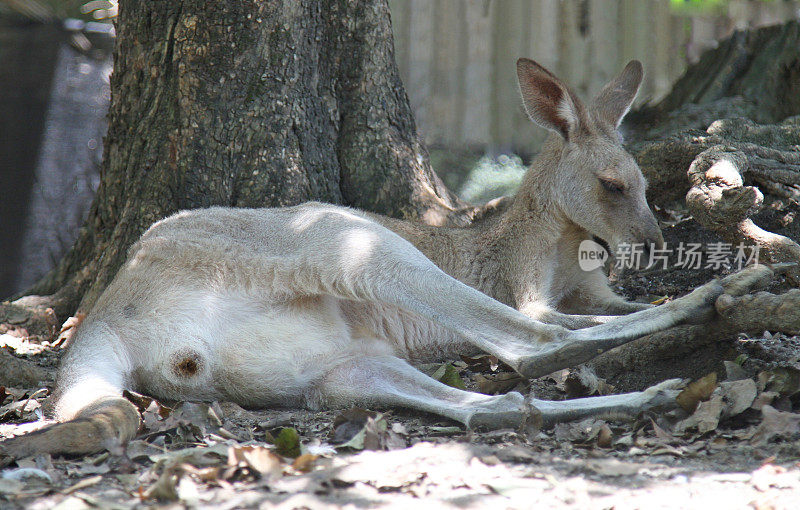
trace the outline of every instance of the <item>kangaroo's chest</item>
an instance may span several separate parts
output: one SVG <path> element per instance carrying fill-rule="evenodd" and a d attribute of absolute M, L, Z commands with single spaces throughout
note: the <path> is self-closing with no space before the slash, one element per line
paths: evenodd
<path fill-rule="evenodd" d="M 519 256 L 514 267 L 510 268 L 507 285 L 513 290 L 513 299 L 510 305 L 518 309 L 524 309 L 531 305 L 537 303 L 555 308 L 565 298 L 573 294 L 583 283 L 587 275 L 581 268 L 579 262 L 579 246 L 583 238 L 577 235 L 563 236 L 548 249 L 543 249 Z"/>
<path fill-rule="evenodd" d="M 575 236 L 569 236 L 562 239 L 558 244 L 555 255 L 550 264 L 551 268 L 552 276 L 549 283 L 549 296 L 554 304 L 560 303 L 564 299 L 574 293 L 581 285 L 588 273 L 582 269 L 580 262 L 580 244 L 583 239 Z"/>

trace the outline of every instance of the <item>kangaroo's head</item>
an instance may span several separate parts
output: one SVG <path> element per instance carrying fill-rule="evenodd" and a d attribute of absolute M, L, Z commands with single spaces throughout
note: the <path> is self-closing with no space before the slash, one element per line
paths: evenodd
<path fill-rule="evenodd" d="M 549 195 L 541 201 L 558 208 L 567 219 L 608 243 L 613 252 L 622 243 L 643 243 L 646 249 L 663 245 L 663 236 L 645 198 L 646 182 L 635 160 L 623 147 L 617 128 L 635 98 L 643 76 L 642 64 L 632 60 L 619 75 L 604 87 L 588 106 L 584 105 L 569 88 L 547 70 L 535 62 L 527 59 L 518 59 L 517 66 L 519 85 L 525 109 L 534 122 L 560 135 L 561 140 L 551 140 L 538 163 L 537 175 L 528 177 L 546 181 L 547 185 L 538 185 L 535 193 Z"/>

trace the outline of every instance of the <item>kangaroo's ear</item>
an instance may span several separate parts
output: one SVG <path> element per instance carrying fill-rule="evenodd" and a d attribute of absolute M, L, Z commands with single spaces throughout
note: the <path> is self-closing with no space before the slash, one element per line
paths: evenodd
<path fill-rule="evenodd" d="M 632 60 L 626 66 L 623 71 L 600 91 L 593 101 L 593 107 L 600 117 L 615 127 L 618 127 L 622 119 L 628 112 L 636 96 L 643 77 L 643 66 L 638 60 Z"/>
<path fill-rule="evenodd" d="M 561 81 L 539 64 L 529 59 L 521 58 L 517 62 L 517 69 L 518 81 L 524 107 L 531 120 L 542 127 L 558 132 L 567 140 L 579 130 L 584 113 L 582 104 Z"/>

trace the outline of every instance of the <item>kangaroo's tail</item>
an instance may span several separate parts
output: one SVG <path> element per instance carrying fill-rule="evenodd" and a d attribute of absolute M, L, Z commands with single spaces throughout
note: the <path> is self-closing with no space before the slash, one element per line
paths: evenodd
<path fill-rule="evenodd" d="M 43 453 L 76 455 L 93 453 L 126 443 L 134 437 L 138 430 L 140 422 L 139 412 L 131 402 L 121 396 L 131 372 L 131 364 L 117 336 L 108 327 L 98 324 L 87 324 L 80 327 L 61 363 L 54 398 L 55 416 L 59 423 L 0 443 L 0 467 L 16 459 Z"/>

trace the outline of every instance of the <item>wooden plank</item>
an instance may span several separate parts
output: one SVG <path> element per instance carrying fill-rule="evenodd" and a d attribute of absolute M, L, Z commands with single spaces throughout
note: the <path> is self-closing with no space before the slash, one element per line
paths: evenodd
<path fill-rule="evenodd" d="M 559 19 L 559 0 L 531 0 L 532 7 L 527 31 L 530 35 L 530 51 L 525 55 L 535 60 L 547 68 L 555 72 L 559 69 L 560 59 L 560 48 L 558 35 Z"/>
<path fill-rule="evenodd" d="M 519 55 L 519 42 L 522 38 L 522 31 L 528 28 L 522 17 L 523 9 L 523 0 L 507 0 L 502 2 L 493 2 L 491 7 L 493 16 L 492 59 L 492 84 L 493 92 L 491 112 L 491 137 L 494 148 L 501 151 L 510 150 L 519 136 L 516 129 L 523 123 L 524 115 L 519 105 L 515 63 Z"/>
<path fill-rule="evenodd" d="M 466 62 L 464 66 L 463 95 L 463 113 L 461 134 L 463 143 L 470 145 L 485 146 L 491 144 L 490 131 L 490 117 L 492 72 L 491 53 L 492 29 L 489 5 L 486 0 L 466 0 L 465 5 Z"/>
<path fill-rule="evenodd" d="M 533 58 L 569 83 L 581 95 L 588 100 L 633 57 L 645 64 L 646 80 L 639 95 L 640 101 L 662 96 L 683 71 L 687 63 L 687 51 L 695 58 L 718 37 L 725 35 L 733 28 L 794 17 L 800 1 L 770 3 L 759 6 L 745 0 L 730 0 L 728 12 L 703 18 L 673 15 L 667 0 L 388 0 L 392 11 L 397 60 L 423 139 L 455 146 L 472 145 L 491 147 L 497 150 L 535 150 L 546 133 L 532 125 L 525 115 L 519 99 L 514 65 L 518 57 Z"/>
<path fill-rule="evenodd" d="M 408 52 L 408 78 L 406 82 L 406 86 L 411 106 L 416 118 L 418 129 L 422 138 L 428 141 L 428 132 L 436 120 L 429 115 L 429 109 L 432 99 L 431 69 L 433 58 L 433 2 L 426 0 L 406 0 L 410 5 Z"/>
<path fill-rule="evenodd" d="M 460 131 L 456 110 L 458 103 L 457 95 L 459 91 L 458 81 L 460 77 L 459 66 L 459 31 L 464 28 L 459 22 L 459 12 L 462 6 L 459 0 L 435 0 L 433 16 L 433 44 L 432 89 L 431 103 L 429 109 L 435 122 L 431 124 L 427 134 L 431 141 L 446 144 L 452 141 Z"/>
<path fill-rule="evenodd" d="M 590 19 L 588 49 L 589 53 L 588 66 L 589 72 L 587 92 L 586 98 L 594 97 L 604 85 L 618 73 L 624 64 L 623 60 L 618 53 L 619 39 L 619 4 L 618 0 L 589 0 L 589 21 Z"/>
<path fill-rule="evenodd" d="M 582 2 L 560 2 L 560 32 L 559 37 L 562 57 L 559 68 L 556 74 L 567 83 L 580 96 L 585 97 L 587 92 L 589 76 L 587 66 L 589 49 L 588 44 L 589 22 L 587 9 L 588 5 Z"/>
<path fill-rule="evenodd" d="M 650 43 L 651 47 L 650 52 L 652 56 L 645 71 L 651 76 L 652 89 L 649 94 L 640 92 L 640 102 L 656 101 L 670 91 L 673 78 L 670 66 L 672 55 L 679 49 L 674 47 L 671 32 L 673 25 L 668 3 L 656 0 L 651 0 L 653 5 L 652 30 L 653 36 Z"/>

